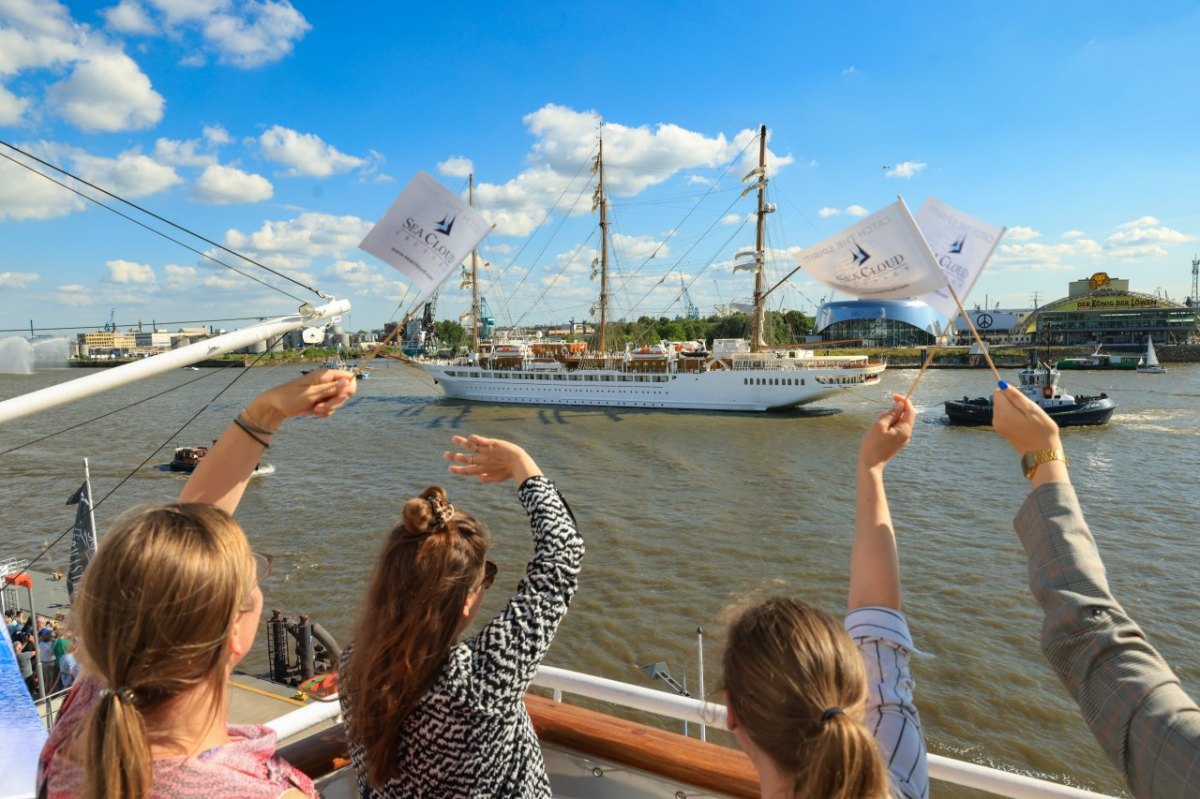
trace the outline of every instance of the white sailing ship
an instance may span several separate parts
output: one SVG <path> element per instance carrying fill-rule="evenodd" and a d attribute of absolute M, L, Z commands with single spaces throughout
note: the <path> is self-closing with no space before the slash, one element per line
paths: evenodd
<path fill-rule="evenodd" d="M 465 358 L 419 362 L 449 398 L 487 402 L 758 412 L 795 408 L 853 388 L 877 384 L 886 365 L 863 356 L 817 356 L 813 350 L 795 346 L 768 348 L 763 338 L 765 300 L 781 283 L 764 290 L 765 216 L 773 209 L 766 204 L 766 126 L 759 129 L 759 166 L 746 177 L 756 181 L 748 190 L 757 190 L 756 246 L 753 250 L 755 281 L 751 339 L 717 339 L 708 351 L 701 343 L 664 342 L 614 353 L 606 345 L 608 298 L 608 225 L 602 139 L 595 164 L 600 231 L 600 286 L 596 352 L 589 352 L 581 342 L 478 342 L 478 323 L 472 322 L 473 351 Z M 470 277 L 473 321 L 479 315 L 477 260 L 473 256 Z"/>
<path fill-rule="evenodd" d="M 1161 374 L 1166 372 L 1166 368 L 1159 363 L 1153 343 L 1152 337 L 1147 335 L 1147 348 L 1145 356 L 1137 365 L 1136 371 L 1140 373 Z"/>

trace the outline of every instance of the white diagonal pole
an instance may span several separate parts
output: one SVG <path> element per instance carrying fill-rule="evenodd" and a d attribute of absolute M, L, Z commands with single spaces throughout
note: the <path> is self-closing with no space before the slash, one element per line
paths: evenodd
<path fill-rule="evenodd" d="M 134 382 L 190 365 L 196 362 L 219 355 L 310 325 L 319 320 L 349 312 L 351 306 L 349 300 L 337 300 L 292 316 L 281 317 L 127 364 L 0 402 L 0 424 L 89 397 Z"/>

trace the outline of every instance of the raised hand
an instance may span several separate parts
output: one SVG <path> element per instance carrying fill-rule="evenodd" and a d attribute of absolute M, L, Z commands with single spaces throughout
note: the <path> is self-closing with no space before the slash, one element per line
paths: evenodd
<path fill-rule="evenodd" d="M 465 436 L 454 436 L 452 442 L 464 451 L 445 451 L 444 458 L 452 463 L 448 470 L 453 474 L 464 476 L 478 476 L 483 482 L 490 483 L 502 482 L 511 478 L 519 484 L 530 477 L 542 474 L 536 463 L 521 447 L 507 441 L 475 435 Z"/>
<path fill-rule="evenodd" d="M 996 389 L 993 394 L 993 428 L 1020 454 L 1047 449 L 1061 449 L 1059 426 L 1046 414 L 1044 410 L 1014 387 L 1008 386 L 1003 389 Z"/>
<path fill-rule="evenodd" d="M 908 443 L 911 437 L 916 414 L 914 407 L 908 399 L 898 394 L 893 394 L 893 407 L 882 414 L 878 420 L 867 430 L 860 445 L 859 466 L 869 469 L 881 468 Z"/>
<path fill-rule="evenodd" d="M 351 372 L 331 369 L 317 369 L 307 374 L 263 392 L 246 406 L 245 415 L 248 420 L 267 429 L 275 430 L 285 418 L 303 415 L 329 417 L 355 393 L 357 380 Z"/>

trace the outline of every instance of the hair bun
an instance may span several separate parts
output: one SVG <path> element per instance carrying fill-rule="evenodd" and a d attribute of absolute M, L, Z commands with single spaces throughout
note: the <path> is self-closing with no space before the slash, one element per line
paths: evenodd
<path fill-rule="evenodd" d="M 409 500 L 405 505 L 403 513 L 403 522 L 406 529 L 415 534 L 429 534 L 446 528 L 454 514 L 454 508 L 449 502 L 445 490 L 439 486 L 431 486 L 423 491 L 420 495 Z"/>

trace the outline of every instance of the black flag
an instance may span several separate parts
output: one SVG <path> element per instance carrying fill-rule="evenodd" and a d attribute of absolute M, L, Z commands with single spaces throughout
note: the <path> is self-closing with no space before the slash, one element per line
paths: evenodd
<path fill-rule="evenodd" d="M 67 582 L 68 596 L 73 600 L 74 593 L 88 564 L 96 551 L 97 541 L 93 520 L 90 484 L 86 479 L 81 487 L 67 500 L 66 505 L 77 504 L 77 512 L 72 535 L 72 543 Z"/>

